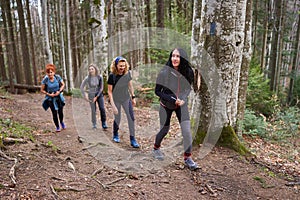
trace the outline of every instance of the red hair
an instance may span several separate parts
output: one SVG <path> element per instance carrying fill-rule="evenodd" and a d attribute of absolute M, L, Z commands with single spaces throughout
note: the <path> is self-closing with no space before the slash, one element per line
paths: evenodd
<path fill-rule="evenodd" d="M 56 72 L 56 66 L 53 64 L 47 64 L 45 68 L 46 68 L 46 73 L 49 73 L 51 69 L 53 72 Z"/>

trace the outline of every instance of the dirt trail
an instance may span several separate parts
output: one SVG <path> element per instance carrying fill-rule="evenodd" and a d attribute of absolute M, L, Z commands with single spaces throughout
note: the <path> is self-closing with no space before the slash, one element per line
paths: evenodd
<path fill-rule="evenodd" d="M 81 99 L 74 101 L 70 97 L 66 97 L 65 116 L 66 129 L 59 133 L 55 133 L 50 111 L 45 112 L 41 106 L 43 96 L 39 94 L 28 94 L 24 95 L 13 95 L 9 98 L 0 100 L 0 112 L 1 118 L 10 118 L 34 127 L 33 134 L 35 138 L 34 142 L 30 141 L 24 144 L 11 145 L 3 152 L 10 156 L 18 159 L 16 171 L 17 185 L 13 188 L 7 187 L 11 182 L 8 175 L 12 162 L 0 157 L 0 185 L 0 199 L 79 199 L 83 200 L 110 199 L 222 199 L 299 199 L 299 187 L 286 186 L 287 181 L 275 174 L 267 171 L 263 168 L 246 160 L 230 150 L 218 147 L 203 159 L 197 159 L 198 148 L 194 148 L 193 154 L 201 169 L 196 171 L 191 171 L 185 168 L 177 151 L 169 153 L 170 158 L 163 163 L 153 160 L 150 154 L 154 135 L 156 130 L 155 123 L 149 125 L 149 117 L 151 123 L 157 119 L 157 113 L 151 110 L 135 108 L 136 117 L 137 137 L 142 147 L 137 150 L 129 147 L 128 131 L 125 123 L 121 131 L 122 135 L 120 144 L 116 146 L 110 141 L 111 129 L 105 132 L 99 129 L 95 131 L 90 128 L 90 116 L 87 104 Z M 112 124 L 112 113 L 107 103 L 108 125 Z M 175 139 L 171 137 L 166 140 L 164 146 L 170 145 Z M 124 116 L 121 121 L 127 122 Z"/>

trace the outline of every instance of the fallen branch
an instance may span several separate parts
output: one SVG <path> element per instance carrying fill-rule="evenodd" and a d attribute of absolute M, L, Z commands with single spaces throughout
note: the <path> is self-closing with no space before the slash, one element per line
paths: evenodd
<path fill-rule="evenodd" d="M 211 186 L 207 184 L 205 184 L 205 185 L 208 190 L 212 195 L 213 196 L 217 196 L 217 192 L 216 194 L 215 190 L 213 190 Z"/>
<path fill-rule="evenodd" d="M 26 143 L 27 141 L 21 138 L 14 138 L 8 137 L 4 137 L 3 139 L 2 137 L 3 144 L 7 144 L 18 143 Z"/>
<path fill-rule="evenodd" d="M 12 158 L 8 156 L 3 152 L 0 150 L 0 152 L 1 156 L 7 159 L 7 160 L 14 161 L 14 164 L 11 168 L 9 173 L 9 177 L 10 177 L 13 183 L 13 186 L 11 187 L 15 187 L 15 186 L 17 182 L 16 181 L 15 172 L 15 168 L 17 164 L 18 160 L 16 158 Z"/>
<path fill-rule="evenodd" d="M 290 182 L 286 183 L 286 186 L 291 186 L 300 185 L 300 181 L 295 181 L 297 182 Z"/>
<path fill-rule="evenodd" d="M 54 195 L 55 199 L 58 199 L 58 195 L 55 190 L 53 186 L 51 184 L 50 186 L 51 190 Z"/>
<path fill-rule="evenodd" d="M 94 180 L 100 185 L 104 188 L 102 189 L 110 189 L 109 186 L 106 185 L 99 181 L 98 179 L 94 178 L 92 179 Z"/>
<path fill-rule="evenodd" d="M 95 143 L 83 148 L 82 150 L 85 150 L 98 146 L 98 145 L 103 146 L 108 146 L 108 145 L 101 142 L 97 142 L 99 143 Z"/>
<path fill-rule="evenodd" d="M 115 180 L 111 182 L 106 184 L 107 185 L 111 185 L 117 182 L 125 179 L 127 177 L 122 177 L 120 178 Z"/>
<path fill-rule="evenodd" d="M 103 166 L 102 168 L 100 168 L 94 171 L 91 176 L 92 177 L 96 176 L 99 172 L 100 174 L 104 168 Z"/>

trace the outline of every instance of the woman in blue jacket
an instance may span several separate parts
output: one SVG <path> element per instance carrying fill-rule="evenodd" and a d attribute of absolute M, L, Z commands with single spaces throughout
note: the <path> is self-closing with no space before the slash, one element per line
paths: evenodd
<path fill-rule="evenodd" d="M 64 130 L 66 127 L 63 121 L 64 116 L 63 112 L 63 108 L 65 104 L 65 101 L 62 92 L 64 88 L 65 85 L 63 80 L 58 74 L 54 74 L 56 73 L 56 66 L 53 64 L 47 64 L 46 67 L 46 74 L 42 81 L 41 86 L 41 92 L 46 95 L 44 100 L 43 103 L 43 108 L 46 110 L 50 107 L 52 114 L 53 120 L 56 127 L 56 132 L 60 132 L 62 127 Z M 60 124 L 59 126 L 59 122 L 60 120 Z M 61 124 L 61 129 L 60 127 Z"/>

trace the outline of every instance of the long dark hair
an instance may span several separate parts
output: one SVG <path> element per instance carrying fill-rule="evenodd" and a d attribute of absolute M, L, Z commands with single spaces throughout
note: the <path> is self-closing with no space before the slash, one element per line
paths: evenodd
<path fill-rule="evenodd" d="M 186 79 L 190 84 L 192 84 L 194 80 L 194 73 L 192 69 L 191 65 L 188 59 L 188 55 L 187 55 L 186 51 L 181 48 L 176 48 L 172 50 L 169 56 L 169 58 L 166 64 L 168 66 L 172 68 L 174 68 L 174 67 L 171 60 L 172 56 L 174 50 L 178 50 L 180 55 L 180 62 L 178 70 Z"/>

